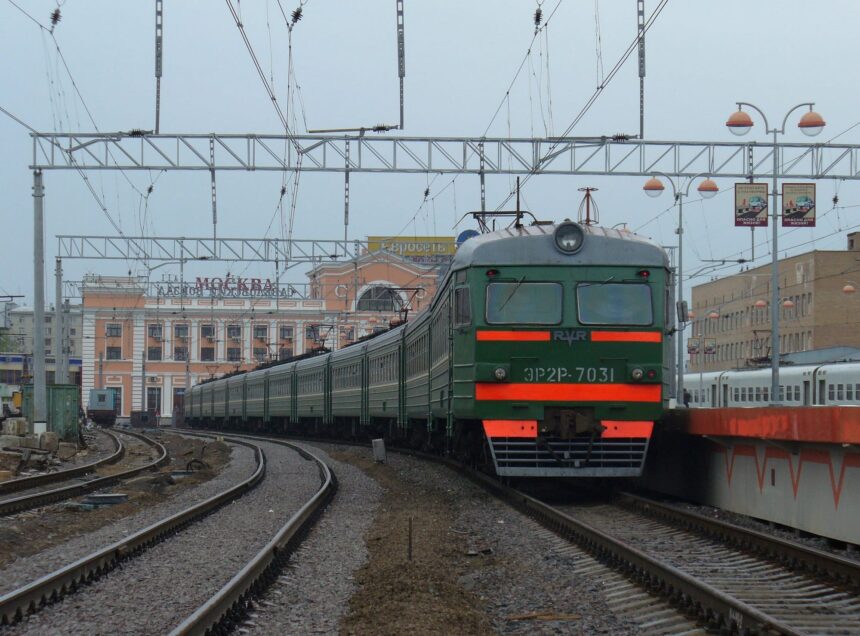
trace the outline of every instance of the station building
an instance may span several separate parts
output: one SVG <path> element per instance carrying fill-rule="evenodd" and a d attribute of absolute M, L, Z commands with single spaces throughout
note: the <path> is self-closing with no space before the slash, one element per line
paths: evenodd
<path fill-rule="evenodd" d="M 860 347 L 860 292 L 860 242 L 860 233 L 852 233 L 847 236 L 847 249 L 843 251 L 816 250 L 779 260 L 780 334 L 780 356 L 815 350 Z M 711 371 L 770 366 L 771 292 L 771 266 L 768 264 L 692 287 L 692 330 L 687 333 L 689 356 L 688 372 Z"/>
<path fill-rule="evenodd" d="M 82 395 L 87 396 L 92 388 L 106 388 L 115 391 L 120 417 L 128 417 L 132 410 L 147 410 L 168 417 L 181 408 L 185 387 L 231 371 L 252 369 L 259 364 L 295 356 L 321 346 L 336 350 L 376 331 L 387 329 L 390 323 L 425 308 L 431 302 L 441 273 L 446 269 L 453 249 L 453 239 L 447 239 L 451 253 L 432 259 L 410 258 L 409 253 L 379 250 L 349 261 L 317 265 L 308 274 L 308 283 L 300 288 L 270 280 L 230 275 L 153 283 L 140 278 L 88 275 L 82 284 L 83 310 Z"/>

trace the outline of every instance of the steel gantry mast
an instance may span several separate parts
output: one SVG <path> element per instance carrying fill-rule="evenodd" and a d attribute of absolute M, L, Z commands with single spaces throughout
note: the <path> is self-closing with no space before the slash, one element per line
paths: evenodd
<path fill-rule="evenodd" d="M 774 145 L 751 142 L 675 141 L 640 140 L 623 137 L 520 138 L 371 136 L 360 135 L 198 134 L 151 134 L 141 131 L 110 133 L 33 133 L 32 170 L 111 170 L 210 171 L 213 182 L 215 171 L 285 171 L 348 173 L 433 173 L 491 175 L 523 174 L 617 176 L 651 176 L 657 172 L 681 176 L 704 174 L 714 177 L 746 179 L 772 176 Z M 781 178 L 860 180 L 860 144 L 778 143 L 775 148 Z M 276 150 L 286 140 L 292 145 L 286 156 Z"/>

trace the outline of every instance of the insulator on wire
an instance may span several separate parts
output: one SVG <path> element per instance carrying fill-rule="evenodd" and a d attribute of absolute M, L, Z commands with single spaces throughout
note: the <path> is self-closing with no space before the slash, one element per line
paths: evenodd
<path fill-rule="evenodd" d="M 430 193 L 430 189 L 431 188 L 427 187 L 424 192 L 424 199 L 427 199 Z"/>
<path fill-rule="evenodd" d="M 542 22 L 543 13 L 541 8 L 539 6 L 534 13 L 534 22 L 536 30 L 539 29 Z"/>
<path fill-rule="evenodd" d="M 294 25 L 301 20 L 302 16 L 302 7 L 300 6 L 294 10 L 291 15 L 292 25 Z"/>
<path fill-rule="evenodd" d="M 60 7 L 51 12 L 50 19 L 52 26 L 52 31 L 55 26 L 61 21 L 62 17 Z"/>
<path fill-rule="evenodd" d="M 839 199 L 838 195 L 834 194 L 832 201 L 834 207 L 838 204 L 839 200 Z"/>
<path fill-rule="evenodd" d="M 286 186 L 282 186 L 280 191 L 280 195 L 282 198 L 286 194 L 287 190 Z"/>

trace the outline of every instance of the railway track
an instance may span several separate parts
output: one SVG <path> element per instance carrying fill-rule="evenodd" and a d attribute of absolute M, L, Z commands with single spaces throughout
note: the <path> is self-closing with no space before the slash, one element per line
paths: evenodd
<path fill-rule="evenodd" d="M 6 498 L 0 500 L 0 516 L 6 516 L 72 498 L 110 486 L 148 470 L 157 468 L 169 462 L 168 450 L 161 444 L 140 433 L 124 431 L 123 434 L 139 439 L 158 453 L 156 458 L 142 465 L 107 476 L 90 479 L 67 485 Z M 64 471 L 21 479 L 14 481 L 21 482 L 32 480 L 25 487 L 36 488 L 47 483 L 55 483 L 61 480 L 66 481 L 75 479 L 87 474 L 96 468 L 119 460 L 125 452 L 125 446 L 115 434 L 111 434 L 118 445 L 117 452 L 104 460 Z M 14 490 L 20 492 L 25 486 L 19 482 Z M 47 475 L 53 479 L 44 480 Z"/>
<path fill-rule="evenodd" d="M 0 496 L 22 491 L 83 476 L 93 472 L 102 466 L 113 464 L 121 460 L 125 453 L 125 447 L 121 440 L 114 432 L 104 430 L 100 431 L 112 439 L 115 449 L 112 454 L 97 461 L 59 471 L 10 480 L 0 483 Z"/>
<path fill-rule="evenodd" d="M 0 617 L 4 623 L 12 623 L 92 581 L 132 556 L 139 557 L 123 567 L 122 572 L 103 579 L 75 600 L 75 613 L 83 612 L 83 628 L 72 622 L 73 631 L 102 631 L 105 627 L 88 624 L 97 608 L 108 606 L 131 584 L 126 578 L 134 581 L 160 578 L 154 568 L 166 569 L 171 581 L 150 586 L 150 593 L 162 596 L 162 602 L 136 602 L 144 591 L 136 586 L 134 595 L 124 601 L 134 605 L 138 622 L 149 620 L 155 607 L 166 610 L 168 623 L 153 629 L 159 632 L 169 632 L 178 617 L 188 614 L 188 618 L 172 631 L 176 634 L 207 633 L 226 630 L 240 619 L 249 601 L 274 579 L 309 525 L 335 490 L 334 478 L 323 463 L 305 451 L 285 442 L 274 442 L 300 453 L 293 462 L 314 461 L 319 478 L 314 477 L 313 495 L 284 523 L 278 522 L 279 528 L 263 547 L 255 552 L 252 558 L 237 565 L 235 559 L 219 551 L 216 560 L 208 553 L 205 537 L 220 535 L 229 541 L 242 542 L 241 538 L 231 539 L 232 531 L 220 527 L 222 516 L 238 515 L 249 525 L 252 520 L 248 513 L 236 503 L 194 528 L 207 527 L 200 539 L 196 536 L 202 531 L 184 532 L 155 550 L 148 550 L 167 537 L 254 490 L 263 483 L 267 473 L 266 455 L 260 445 L 247 440 L 228 437 L 224 441 L 252 448 L 255 460 L 255 469 L 249 477 L 228 489 L 54 572 L 0 598 Z M 222 575 L 226 568 L 235 568 L 235 574 L 204 602 L 178 611 L 171 611 L 168 600 L 187 595 L 186 588 L 201 587 L 207 589 L 220 579 L 205 575 L 200 560 L 183 563 L 181 557 L 164 557 L 172 551 L 182 555 L 195 543 L 202 547 L 211 564 Z M 70 624 L 59 607 L 57 612 L 49 612 L 35 617 L 23 624 L 25 633 L 66 632 Z M 183 584 L 181 593 L 176 595 L 176 575 L 179 571 L 195 580 L 195 585 Z M 265 495 L 265 487 L 262 493 L 253 496 L 269 508 L 272 494 Z M 124 621 L 130 618 L 115 606 L 113 610 Z"/>
<path fill-rule="evenodd" d="M 860 599 L 857 595 L 860 565 L 830 554 L 705 517 L 633 495 L 622 494 L 618 503 L 589 506 L 550 506 L 527 495 L 488 482 L 489 487 L 560 536 L 580 545 L 602 562 L 622 572 L 651 592 L 657 592 L 705 627 L 727 633 L 800 634 L 860 634 Z"/>

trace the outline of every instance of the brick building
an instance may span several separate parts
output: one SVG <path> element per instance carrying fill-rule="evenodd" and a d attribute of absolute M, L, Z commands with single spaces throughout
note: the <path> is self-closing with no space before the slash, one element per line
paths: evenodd
<path fill-rule="evenodd" d="M 785 354 L 835 347 L 860 347 L 860 294 L 854 293 L 860 288 L 860 233 L 848 234 L 847 251 L 813 251 L 779 260 L 780 330 L 780 353 Z M 691 342 L 698 351 L 689 355 L 688 371 L 692 372 L 770 366 L 770 336 L 771 268 L 769 264 L 693 287 L 691 311 L 694 315 L 692 329 L 687 332 L 689 350 Z"/>

